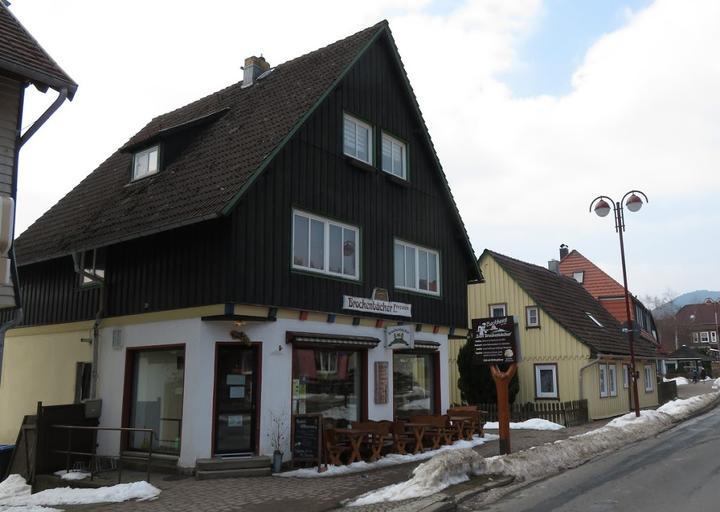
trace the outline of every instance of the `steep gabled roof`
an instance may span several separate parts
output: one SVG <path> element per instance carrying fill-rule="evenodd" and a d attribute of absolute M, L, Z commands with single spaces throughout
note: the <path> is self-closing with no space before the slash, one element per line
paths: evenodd
<path fill-rule="evenodd" d="M 21 235 L 14 244 L 20 264 L 27 264 L 154 233 L 230 214 L 240 198 L 298 129 L 340 81 L 370 45 L 383 35 L 387 37 L 418 115 L 418 119 L 436 163 L 451 208 L 464 235 L 468 265 L 477 280 L 482 279 L 470 242 L 398 55 L 387 22 L 383 21 L 335 43 L 277 66 L 249 88 L 238 83 L 152 120 Z M 131 150 L 148 144 L 181 127 L 199 124 L 203 127 L 200 133 L 180 155 L 159 173 L 130 184 Z"/>
<path fill-rule="evenodd" d="M 486 249 L 483 254 L 492 257 L 509 276 L 532 298 L 541 309 L 573 336 L 596 353 L 623 355 L 629 354 L 629 347 L 626 336 L 622 332 L 622 327 L 612 315 L 580 284 L 572 278 L 557 274 L 545 268 L 518 260 Z M 655 357 L 656 353 L 653 345 L 642 339 L 636 339 L 634 346 L 636 355 L 643 357 Z M 589 317 L 588 313 L 600 322 L 601 328 Z"/>
<path fill-rule="evenodd" d="M 577 250 L 572 250 L 569 254 L 560 261 L 560 272 L 564 275 L 572 277 L 574 272 L 584 272 L 584 279 L 583 284 L 590 294 L 597 298 L 601 297 L 620 296 L 624 296 L 624 289 L 622 285 L 615 280 Z"/>
<path fill-rule="evenodd" d="M 14 16 L 4 2 L 0 1 L 0 64 L 0 70 L 27 79 L 43 91 L 49 87 L 59 91 L 64 88 L 68 90 L 68 98 L 72 99 L 77 89 L 77 85 L 58 65 Z"/>
<path fill-rule="evenodd" d="M 682 307 L 675 315 L 676 319 L 679 323 L 686 324 L 691 331 L 706 325 L 716 326 L 720 320 L 720 304 L 710 302 L 699 304 L 689 304 Z"/>

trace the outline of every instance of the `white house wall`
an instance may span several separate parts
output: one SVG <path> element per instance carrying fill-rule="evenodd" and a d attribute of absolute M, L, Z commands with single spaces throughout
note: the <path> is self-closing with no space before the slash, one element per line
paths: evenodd
<path fill-rule="evenodd" d="M 254 342 L 262 342 L 262 366 L 260 396 L 259 454 L 271 454 L 273 450 L 266 429 L 271 423 L 272 414 L 283 414 L 287 428 L 284 453 L 287 460 L 290 454 L 289 435 L 292 383 L 292 346 L 286 343 L 286 332 L 300 332 L 374 337 L 381 340 L 377 347 L 368 351 L 367 387 L 364 391 L 368 406 L 368 420 L 393 420 L 392 351 L 384 348 L 384 328 L 306 320 L 280 319 L 274 322 L 249 322 L 240 328 L 233 322 L 204 322 L 198 317 L 181 320 L 173 320 L 112 326 L 112 319 L 101 331 L 98 390 L 103 402 L 102 407 L 101 426 L 116 427 L 121 425 L 127 348 L 185 344 L 185 364 L 182 435 L 179 465 L 183 467 L 194 467 L 196 459 L 210 457 L 212 449 L 215 356 L 216 342 L 234 341 L 230 335 L 230 330 L 241 330 Z M 446 334 L 417 333 L 417 339 L 439 343 L 440 371 L 440 400 L 442 412 L 449 406 L 448 373 L 448 346 Z M 388 404 L 374 405 L 374 364 L 377 360 L 389 362 Z M 120 447 L 120 436 L 116 433 L 105 433 L 99 437 L 100 453 L 110 455 L 117 454 Z M 121 329 L 122 348 L 118 349 L 112 347 L 113 329 Z"/>

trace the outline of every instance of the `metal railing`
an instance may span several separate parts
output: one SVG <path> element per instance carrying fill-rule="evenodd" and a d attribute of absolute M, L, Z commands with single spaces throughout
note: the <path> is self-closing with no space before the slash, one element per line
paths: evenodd
<path fill-rule="evenodd" d="M 147 482 L 150 482 L 151 463 L 152 455 L 152 449 L 155 435 L 153 430 L 144 428 L 114 427 L 100 427 L 68 425 L 52 425 L 51 428 L 60 429 L 67 429 L 67 450 L 54 449 L 53 452 L 66 455 L 66 472 L 70 472 L 71 455 L 90 456 L 90 479 L 93 480 L 96 472 L 95 469 L 97 465 L 97 437 L 98 431 L 140 432 L 149 434 L 149 439 L 147 459 Z M 87 431 L 92 431 L 93 435 L 92 452 L 81 452 L 72 450 L 72 433 L 74 430 Z M 118 483 L 121 483 L 123 454 L 121 449 L 118 456 Z"/>

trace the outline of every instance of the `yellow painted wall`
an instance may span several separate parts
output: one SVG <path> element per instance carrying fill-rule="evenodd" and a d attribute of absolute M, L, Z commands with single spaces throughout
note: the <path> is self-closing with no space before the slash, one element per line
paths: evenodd
<path fill-rule="evenodd" d="M 617 396 L 600 397 L 600 391 L 599 368 L 597 363 L 583 371 L 583 390 L 584 398 L 587 398 L 590 417 L 596 419 L 611 417 L 626 413 L 631 409 L 631 402 L 629 394 L 629 388 L 632 382 L 628 382 L 628 388 L 624 387 L 622 364 L 629 364 L 629 357 L 625 359 L 609 360 L 601 360 L 599 364 L 616 365 L 617 377 Z M 636 360 L 638 370 L 641 374 L 638 383 L 638 391 L 641 408 L 653 407 L 658 405 L 656 376 L 654 361 Z M 652 370 L 652 376 L 653 388 L 652 392 L 645 392 L 643 366 L 649 366 Z"/>
<path fill-rule="evenodd" d="M 599 394 L 598 364 L 592 364 L 590 349 L 569 333 L 539 308 L 540 328 L 526 328 L 525 307 L 536 305 L 532 298 L 503 270 L 491 256 L 485 254 L 479 263 L 485 279 L 484 283 L 469 285 L 468 290 L 469 323 L 472 318 L 489 317 L 489 304 L 506 304 L 506 314 L 515 316 L 518 327 L 517 337 L 521 361 L 518 366 L 520 390 L 515 402 L 522 403 L 535 401 L 535 364 L 557 363 L 559 402 L 587 398 L 591 418 L 615 416 L 628 411 L 627 390 L 623 388 L 621 361 L 617 362 L 618 397 L 600 399 Z M 651 393 L 645 393 L 642 376 L 642 365 L 638 364 L 641 375 L 639 383 L 641 407 L 657 405 L 657 388 Z M 457 351 L 462 344 L 451 344 L 450 359 L 456 361 Z M 583 372 L 582 389 L 580 379 L 580 369 L 590 364 Z M 451 392 L 451 402 L 458 395 L 458 390 Z M 648 365 L 654 366 L 653 361 L 647 361 Z M 453 388 L 458 387 L 451 381 Z"/>
<path fill-rule="evenodd" d="M 65 331 L 59 326 L 55 327 L 64 332 L 24 335 L 17 335 L 24 330 L 9 331 L 5 338 L 5 346 L 0 384 L 0 444 L 14 444 L 24 415 L 35 414 L 37 402 L 41 401 L 47 405 L 52 405 L 72 403 L 74 399 L 77 362 L 92 362 L 92 349 L 89 343 L 80 342 L 81 338 L 90 338 L 89 322 L 87 330 Z"/>
<path fill-rule="evenodd" d="M 461 347 L 466 343 L 466 339 L 448 339 L 448 353 L 449 375 L 450 405 L 461 405 L 462 403 L 461 395 L 458 383 L 460 375 L 457 363 L 458 354 Z"/>

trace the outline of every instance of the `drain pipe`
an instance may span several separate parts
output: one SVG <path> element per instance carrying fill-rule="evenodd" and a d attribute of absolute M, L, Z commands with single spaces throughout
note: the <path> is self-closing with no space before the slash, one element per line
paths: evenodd
<path fill-rule="evenodd" d="M 99 330 L 105 311 L 105 307 L 106 291 L 104 279 L 96 275 L 84 271 L 80 262 L 80 253 L 72 253 L 75 273 L 82 277 L 86 277 L 99 285 L 99 290 L 98 307 L 93 325 L 91 334 L 92 356 L 90 391 L 90 399 L 97 399 L 97 388 L 98 374 L 97 370 L 99 358 L 99 347 L 100 341 Z"/>
<path fill-rule="evenodd" d="M 58 109 L 68 96 L 68 92 L 67 88 L 62 88 L 59 93 L 58 97 L 56 99 L 34 123 L 28 129 L 25 133 L 20 136 L 18 145 L 18 149 L 24 145 L 37 131 Z"/>
<path fill-rule="evenodd" d="M 590 362 L 583 366 L 579 370 L 579 399 L 582 400 L 583 398 L 583 371 L 591 366 L 595 365 L 599 362 L 601 358 L 601 354 L 597 354 L 595 359 L 591 360 Z"/>

